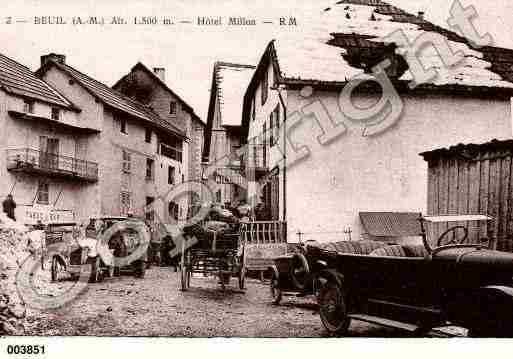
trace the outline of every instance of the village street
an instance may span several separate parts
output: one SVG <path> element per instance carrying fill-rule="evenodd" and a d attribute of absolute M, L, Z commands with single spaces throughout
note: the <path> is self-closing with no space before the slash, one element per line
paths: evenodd
<path fill-rule="evenodd" d="M 317 306 L 313 297 L 298 298 L 286 296 L 280 306 L 272 305 L 268 293 L 268 285 L 254 279 L 248 280 L 246 292 L 242 292 L 232 286 L 222 291 L 214 278 L 192 277 L 190 290 L 184 293 L 179 290 L 179 275 L 169 268 L 154 268 L 148 270 L 144 279 L 139 279 L 129 276 L 124 276 L 117 278 L 108 278 L 101 283 L 91 284 L 82 296 L 66 307 L 51 312 L 28 311 L 27 335 L 40 336 L 86 335 L 93 336 L 159 336 L 182 337 L 323 337 L 328 336 L 320 321 Z M 353 321 L 350 331 L 350 336 L 361 337 L 403 337 L 409 335 L 405 332 Z M 53 284 L 44 283 L 54 287 L 55 293 L 72 282 L 65 281 Z"/>

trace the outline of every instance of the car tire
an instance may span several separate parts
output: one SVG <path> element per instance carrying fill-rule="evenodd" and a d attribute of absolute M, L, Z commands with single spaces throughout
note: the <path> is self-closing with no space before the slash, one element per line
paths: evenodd
<path fill-rule="evenodd" d="M 59 265 L 57 257 L 54 256 L 52 259 L 51 270 L 51 280 L 52 282 L 56 282 L 59 280 L 58 275 L 59 270 L 58 269 Z"/>
<path fill-rule="evenodd" d="M 270 285 L 270 292 L 272 300 L 273 305 L 279 305 L 282 299 L 282 291 L 279 287 L 279 280 L 275 273 L 273 273 L 271 278 Z"/>
<path fill-rule="evenodd" d="M 90 258 L 91 269 L 89 282 L 92 283 L 96 283 L 101 281 L 101 261 L 100 256 L 96 256 L 95 258 L 91 259 Z"/>
<path fill-rule="evenodd" d="M 345 335 L 349 328 L 351 319 L 348 315 L 346 295 L 345 295 L 344 290 L 341 284 L 334 280 L 330 280 L 321 288 L 318 296 L 320 317 L 323 325 L 330 334 L 341 335 Z"/>
<path fill-rule="evenodd" d="M 309 274 L 310 271 L 307 259 L 303 254 L 297 254 L 293 256 L 291 265 L 290 270 L 290 274 L 292 282 L 296 288 L 302 291 L 306 288 Z"/>

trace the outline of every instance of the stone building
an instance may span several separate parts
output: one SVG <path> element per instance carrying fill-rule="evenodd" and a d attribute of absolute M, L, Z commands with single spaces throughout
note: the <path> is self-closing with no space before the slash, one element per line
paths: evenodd
<path fill-rule="evenodd" d="M 88 157 L 95 160 L 97 164 L 97 171 L 94 183 L 89 188 L 89 192 L 76 202 L 78 219 L 100 215 L 126 215 L 131 213 L 137 216 L 152 217 L 154 213 L 167 222 L 172 217 L 177 218 L 186 211 L 187 202 L 182 199 L 167 199 L 166 195 L 175 185 L 184 181 L 188 170 L 188 157 L 183 145 L 187 140 L 186 133 L 154 112 L 148 107 L 137 102 L 70 66 L 63 55 L 50 54 L 42 57 L 41 67 L 36 73 L 41 79 L 57 90 L 77 108 L 76 123 L 81 126 L 94 129 L 91 135 L 79 137 L 73 132 L 71 145 L 78 158 Z M 147 210 L 150 203 L 153 207 L 153 211 Z"/>
<path fill-rule="evenodd" d="M 165 68 L 154 68 L 152 71 L 143 64 L 139 62 L 129 72 L 112 87 L 149 108 L 165 121 L 180 130 L 185 136 L 187 140 L 183 142 L 184 163 L 188 163 L 182 173 L 184 181 L 201 181 L 202 174 L 201 165 L 201 155 L 203 147 L 205 125 L 194 111 L 194 109 L 166 84 Z"/>
<path fill-rule="evenodd" d="M 255 176 L 250 178 L 248 197 L 263 202 L 270 210 L 269 221 L 287 221 L 288 242 L 297 242 L 299 238 L 321 241 L 352 240 L 368 237 L 359 218 L 359 212 L 427 212 L 427 166 L 418 153 L 458 143 L 479 143 L 495 139 L 511 139 L 512 133 L 513 51 L 489 46 L 477 49 L 456 33 L 437 27 L 419 15 L 413 15 L 380 0 L 344 0 L 332 5 L 311 21 L 311 32 L 305 25 L 301 40 L 291 37 L 270 42 L 261 58 L 245 95 L 242 126 L 250 153 L 246 160 L 253 164 Z M 448 43 L 455 49 L 463 51 L 465 59 L 461 66 L 446 67 L 431 44 L 417 54 L 423 63 L 437 71 L 436 77 L 413 88 L 409 86 L 413 75 L 405 59 L 395 51 L 396 44 L 382 43 L 382 36 L 399 29 L 413 39 L 424 33 L 441 40 L 434 45 Z M 385 73 L 392 87 L 385 90 L 371 69 L 384 59 L 390 60 Z M 384 104 L 389 106 L 387 111 L 376 112 L 384 117 L 360 118 L 354 115 L 360 109 L 378 110 Z M 361 83 L 350 92 L 352 103 L 342 101 L 346 87 L 357 76 Z M 397 110 L 399 116 L 388 116 Z"/>
<path fill-rule="evenodd" d="M 91 214 L 86 208 L 97 209 L 100 176 L 98 159 L 91 144 L 95 142 L 102 130 L 101 124 L 95 117 L 89 118 L 85 117 L 86 112 L 53 87 L 39 78 L 28 68 L 3 55 L 0 55 L 0 149 L 0 198 L 12 193 L 16 204 L 16 219 L 27 224 L 34 224 L 39 220 L 46 221 L 61 221 L 73 219 L 74 215 L 83 218 Z"/>
<path fill-rule="evenodd" d="M 246 188 L 243 177 L 240 172 L 242 167 L 240 150 L 242 137 L 241 132 L 242 108 L 243 97 L 254 72 L 255 66 L 228 63 L 224 62 L 216 62 L 213 71 L 207 122 L 205 134 L 205 144 L 203 150 L 203 162 L 209 169 L 206 177 L 209 186 L 214 193 L 216 202 L 224 204 L 228 203 L 235 204 L 245 200 L 246 194 Z"/>

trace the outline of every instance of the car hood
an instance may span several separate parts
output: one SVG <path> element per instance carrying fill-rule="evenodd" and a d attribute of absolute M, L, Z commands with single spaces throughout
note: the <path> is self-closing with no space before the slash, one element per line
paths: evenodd
<path fill-rule="evenodd" d="M 468 247 L 463 247 L 459 248 L 446 248 L 433 255 L 433 261 L 452 261 L 463 264 L 490 265 L 497 266 L 497 268 L 501 268 L 513 271 L 513 253 L 503 252 L 494 250 Z"/>

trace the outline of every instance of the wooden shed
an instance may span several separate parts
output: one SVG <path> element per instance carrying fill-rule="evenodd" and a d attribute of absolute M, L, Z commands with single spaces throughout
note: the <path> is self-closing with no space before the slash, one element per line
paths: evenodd
<path fill-rule="evenodd" d="M 495 217 L 493 222 L 475 224 L 469 231 L 469 237 L 468 242 L 476 243 L 483 238 L 490 238 L 490 247 L 504 251 L 513 252 L 513 224 L 512 220 L 513 204 L 512 162 L 513 152 L 513 140 L 500 141 L 495 140 L 482 144 L 462 144 L 448 148 L 426 152 L 421 154 L 428 163 L 428 215 L 463 214 L 483 214 Z M 433 229 L 435 235 L 448 228 L 446 224 Z"/>

